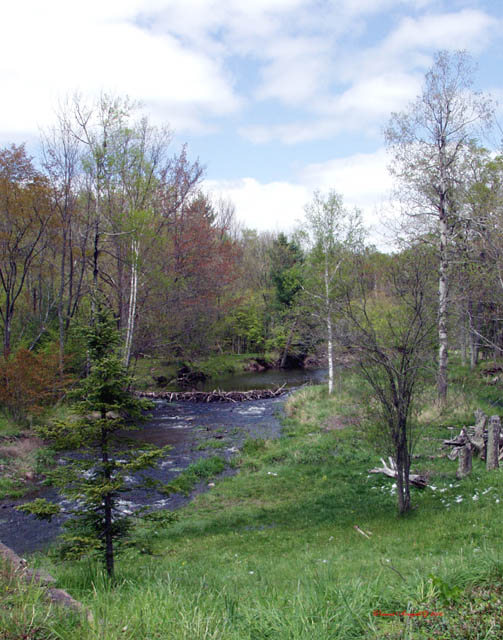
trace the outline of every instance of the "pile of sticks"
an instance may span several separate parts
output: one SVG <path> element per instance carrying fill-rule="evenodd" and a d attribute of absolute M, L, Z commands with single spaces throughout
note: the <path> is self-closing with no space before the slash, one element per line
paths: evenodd
<path fill-rule="evenodd" d="M 136 396 L 154 399 L 161 399 L 170 402 L 180 401 L 199 402 L 231 402 L 235 403 L 245 401 L 275 398 L 280 396 L 286 392 L 285 383 L 282 386 L 275 389 L 240 391 L 226 391 L 216 390 L 209 392 L 198 391 L 176 392 L 152 392 L 140 391 L 136 392 Z"/>

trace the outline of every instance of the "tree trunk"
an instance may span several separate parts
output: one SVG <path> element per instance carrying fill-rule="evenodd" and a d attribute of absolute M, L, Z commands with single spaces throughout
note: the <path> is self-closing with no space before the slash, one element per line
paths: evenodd
<path fill-rule="evenodd" d="M 440 209 L 439 221 L 440 243 L 439 286 L 438 284 L 439 299 L 438 322 L 438 338 L 439 344 L 437 386 L 438 399 L 442 403 L 446 401 L 448 384 L 447 377 L 448 353 L 447 318 L 448 304 L 448 296 L 447 275 L 448 267 L 447 248 L 448 234 L 447 215 L 443 205 Z"/>
<path fill-rule="evenodd" d="M 63 217 L 63 228 L 62 249 L 60 267 L 60 280 L 58 304 L 59 339 L 59 365 L 60 375 L 63 375 L 64 363 L 65 330 L 64 305 L 65 275 L 67 243 L 67 234 L 66 219 Z"/>
<path fill-rule="evenodd" d="M 136 312 L 137 292 L 138 268 L 139 244 L 137 240 L 132 240 L 132 253 L 130 292 L 126 338 L 124 350 L 124 364 L 126 368 L 129 366 L 134 330 Z"/>
<path fill-rule="evenodd" d="M 410 469 L 410 456 L 408 450 L 408 444 L 404 433 L 405 425 L 400 428 L 400 433 L 398 436 L 398 441 L 396 447 L 397 488 L 398 504 L 399 513 L 403 514 L 410 510 L 411 505 L 410 498 L 410 481 L 409 477 Z"/>
<path fill-rule="evenodd" d="M 328 382 L 328 390 L 330 396 L 333 393 L 334 381 L 333 354 L 333 331 L 331 314 L 330 295 L 330 282 L 327 256 L 325 256 L 325 270 L 324 274 L 325 292 L 326 326 L 327 324 L 327 346 L 328 368 L 329 379 Z"/>
<path fill-rule="evenodd" d="M 104 520 L 104 527 L 103 532 L 105 544 L 105 565 L 108 576 L 113 580 L 114 574 L 114 555 L 113 542 L 112 521 L 113 499 L 113 495 L 109 492 L 104 494 L 103 498 Z M 101 447 L 103 470 L 103 475 L 106 482 L 109 483 L 111 479 L 111 473 L 108 454 L 108 434 L 106 428 L 102 427 L 101 434 Z M 101 410 L 101 420 L 106 420 L 106 412 Z"/>
<path fill-rule="evenodd" d="M 499 444 L 501 425 L 500 417 L 497 415 L 493 415 L 489 420 L 487 445 L 486 468 L 488 470 L 499 468 Z"/>

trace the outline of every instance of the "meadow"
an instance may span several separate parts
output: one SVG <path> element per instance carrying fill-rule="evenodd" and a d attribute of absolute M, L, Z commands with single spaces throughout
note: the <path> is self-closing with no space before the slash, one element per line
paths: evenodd
<path fill-rule="evenodd" d="M 331 398 L 324 387 L 307 387 L 290 396 L 285 405 L 283 437 L 273 440 L 248 440 L 235 460 L 239 474 L 214 481 L 215 485 L 179 512 L 177 521 L 165 528 L 155 524 L 137 529 L 135 549 L 126 550 L 118 559 L 116 584 L 108 583 L 99 564 L 90 558 L 72 562 L 61 562 L 55 552 L 34 557 L 34 563 L 51 571 L 59 584 L 92 611 L 93 620 L 48 605 L 39 586 L 18 584 L 4 567 L 1 578 L 0 639 L 5 640 L 35 639 L 136 640 L 198 640 L 411 639 L 494 639 L 503 637 L 503 551 L 501 547 L 503 476 L 500 470 L 486 472 L 483 461 L 475 460 L 472 475 L 460 481 L 456 477 L 457 463 L 447 459 L 443 440 L 457 433 L 461 425 L 472 424 L 475 407 L 497 413 L 498 387 L 487 385 L 481 374 L 476 377 L 458 367 L 456 385 L 447 404 L 441 411 L 426 393 L 416 417 L 420 436 L 412 468 L 428 477 L 427 489 L 412 488 L 413 509 L 406 517 L 398 517 L 393 479 L 368 471 L 380 462 L 379 442 L 365 420 L 361 380 L 351 373 L 340 379 Z"/>

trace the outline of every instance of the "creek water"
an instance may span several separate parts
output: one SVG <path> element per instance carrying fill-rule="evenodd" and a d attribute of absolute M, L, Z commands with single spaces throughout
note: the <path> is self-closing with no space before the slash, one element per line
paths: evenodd
<path fill-rule="evenodd" d="M 142 442 L 163 446 L 170 445 L 172 449 L 149 474 L 153 479 L 168 483 L 192 463 L 201 458 L 217 455 L 229 460 L 248 438 L 274 438 L 279 436 L 281 431 L 280 418 L 285 397 L 233 403 L 201 403 L 156 401 L 154 409 L 149 412 L 151 417 L 136 431 L 128 432 L 128 436 Z M 19 500 L 5 500 L 0 502 L 0 540 L 19 554 L 29 553 L 44 548 L 58 536 L 69 511 L 75 505 L 59 496 L 53 488 L 41 487 L 38 491 Z M 235 390 L 256 389 L 285 384 L 291 389 L 306 383 L 320 382 L 326 375 L 326 370 L 296 371 L 269 371 L 260 373 L 252 372 L 213 381 L 210 389 Z M 134 478 L 129 478 L 131 488 L 119 502 L 119 509 L 125 513 L 133 512 L 138 506 L 148 505 L 153 509 L 177 509 L 202 491 L 209 490 L 208 481 L 201 481 L 189 496 L 174 494 L 167 497 L 155 491 L 148 492 L 132 488 L 134 484 Z M 61 514 L 50 522 L 38 520 L 33 516 L 15 510 L 16 506 L 37 497 L 44 497 L 61 505 Z M 230 475 L 234 471 L 228 467 L 221 475 Z"/>

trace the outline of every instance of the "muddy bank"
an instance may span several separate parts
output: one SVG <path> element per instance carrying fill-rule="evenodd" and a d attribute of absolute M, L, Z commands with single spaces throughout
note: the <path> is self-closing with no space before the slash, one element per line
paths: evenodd
<path fill-rule="evenodd" d="M 137 431 L 128 433 L 128 437 L 160 446 L 171 445 L 172 449 L 149 475 L 165 484 L 172 480 L 197 459 L 217 455 L 229 460 L 238 450 L 247 438 L 274 438 L 280 435 L 281 427 L 279 416 L 285 398 L 274 398 L 241 403 L 223 404 L 219 403 L 203 404 L 178 402 L 170 403 L 159 401 L 151 412 L 152 418 Z M 55 490 L 47 487 L 40 487 L 35 493 L 18 500 L 7 500 L 0 502 L 0 540 L 19 554 L 24 554 L 42 549 L 52 542 L 60 532 L 72 504 L 59 498 Z M 185 504 L 200 492 L 209 489 L 207 482 L 201 482 L 189 496 L 174 494 L 167 497 L 157 492 L 147 492 L 136 489 L 125 493 L 120 503 L 120 509 L 127 513 L 138 506 L 149 505 L 155 509 L 176 509 Z M 50 522 L 40 521 L 28 514 L 16 511 L 14 507 L 37 497 L 44 497 L 61 505 L 63 513 Z M 234 471 L 229 469 L 221 475 L 228 475 Z"/>

